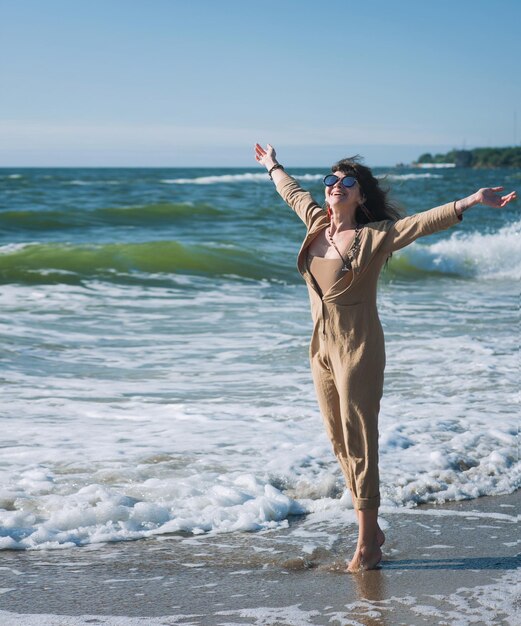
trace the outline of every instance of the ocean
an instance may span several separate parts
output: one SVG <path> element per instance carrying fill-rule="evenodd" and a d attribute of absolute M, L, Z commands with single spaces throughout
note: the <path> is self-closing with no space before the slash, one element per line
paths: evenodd
<path fill-rule="evenodd" d="M 305 540 L 310 542 L 350 511 L 351 504 L 318 411 L 307 361 L 311 326 L 306 287 L 295 267 L 296 255 L 305 232 L 302 223 L 280 199 L 264 171 L 254 166 L 246 169 L 0 169 L 0 309 L 2 406 L 0 416 L 0 549 L 54 549 L 180 533 L 185 535 L 233 533 L 285 528 L 294 515 L 321 521 Z M 502 210 L 475 206 L 455 228 L 421 239 L 393 256 L 380 280 L 379 311 L 386 338 L 387 366 L 380 420 L 380 460 L 382 511 L 511 493 L 520 487 L 521 466 L 518 453 L 519 401 L 519 280 L 521 276 L 521 219 L 518 202 Z M 500 185 L 521 192 L 521 173 L 511 170 L 494 170 L 374 168 L 410 214 L 468 195 L 480 187 Z M 324 169 L 297 168 L 288 170 L 322 202 Z"/>

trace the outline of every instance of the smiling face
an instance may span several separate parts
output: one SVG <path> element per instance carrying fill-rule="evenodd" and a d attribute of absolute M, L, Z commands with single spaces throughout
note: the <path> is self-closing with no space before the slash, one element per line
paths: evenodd
<path fill-rule="evenodd" d="M 334 173 L 339 179 L 335 185 L 325 188 L 325 198 L 327 202 L 332 209 L 349 210 L 355 210 L 362 202 L 362 196 L 360 186 L 357 181 L 354 186 L 347 188 L 342 184 L 341 179 L 345 177 L 347 173 L 340 171 L 334 171 Z"/>

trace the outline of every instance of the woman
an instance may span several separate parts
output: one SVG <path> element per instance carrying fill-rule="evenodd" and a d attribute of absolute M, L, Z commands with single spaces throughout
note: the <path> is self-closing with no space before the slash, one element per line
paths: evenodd
<path fill-rule="evenodd" d="M 386 539 L 378 524 L 378 510 L 380 503 L 378 467 L 378 415 L 383 386 L 385 359 L 384 338 L 376 307 L 377 282 L 380 271 L 393 252 L 411 243 L 417 238 L 451 227 L 461 221 L 463 212 L 477 204 L 501 208 L 517 197 L 515 192 L 500 197 L 503 187 L 483 188 L 470 196 L 403 219 L 389 201 L 370 170 L 355 159 L 345 159 L 332 166 L 332 173 L 324 177 L 326 211 L 287 174 L 277 161 L 275 149 L 268 144 L 266 150 L 256 143 L 255 150 L 256 160 L 266 168 L 280 195 L 306 224 L 307 233 L 298 256 L 298 269 L 307 283 L 314 326 L 310 347 L 310 362 L 319 405 L 334 452 L 339 462 L 358 517 L 359 533 L 356 551 L 348 566 L 349 572 L 376 568 L 382 557 L 381 547 Z"/>

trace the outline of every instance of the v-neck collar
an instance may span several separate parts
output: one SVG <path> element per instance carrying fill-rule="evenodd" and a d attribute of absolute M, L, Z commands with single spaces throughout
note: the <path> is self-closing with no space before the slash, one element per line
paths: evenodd
<path fill-rule="evenodd" d="M 308 232 L 299 252 L 297 265 L 300 272 L 308 285 L 310 285 L 323 302 L 327 297 L 345 278 L 345 276 L 340 277 L 322 296 L 314 278 L 309 270 L 307 262 L 308 249 L 314 239 L 323 231 L 329 227 L 329 219 L 326 223 L 320 224 L 317 228 L 311 229 Z M 359 230 L 359 242 L 358 253 L 353 256 L 350 254 L 355 243 L 356 236 L 345 253 L 349 258 L 351 262 L 351 280 L 346 288 L 342 290 L 342 293 L 352 288 L 352 285 L 356 282 L 360 267 L 358 261 L 359 254 L 363 244 L 363 240 L 367 229 L 364 223 Z"/>

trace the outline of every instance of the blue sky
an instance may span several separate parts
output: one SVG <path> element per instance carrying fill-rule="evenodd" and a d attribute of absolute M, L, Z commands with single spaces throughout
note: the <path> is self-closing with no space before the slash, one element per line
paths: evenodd
<path fill-rule="evenodd" d="M 436 2 L 367 0 L 322 2 L 301 0 L 149 0 L 0 0 L 0 166 L 253 166 L 252 147 L 255 141 L 272 143 L 287 165 L 325 165 L 347 154 L 362 153 L 369 165 L 388 165 L 413 159 L 425 150 L 444 151 L 451 148 L 514 144 L 521 136 L 521 82 L 519 78 L 521 3 L 517 0 L 440 0 Z"/>

